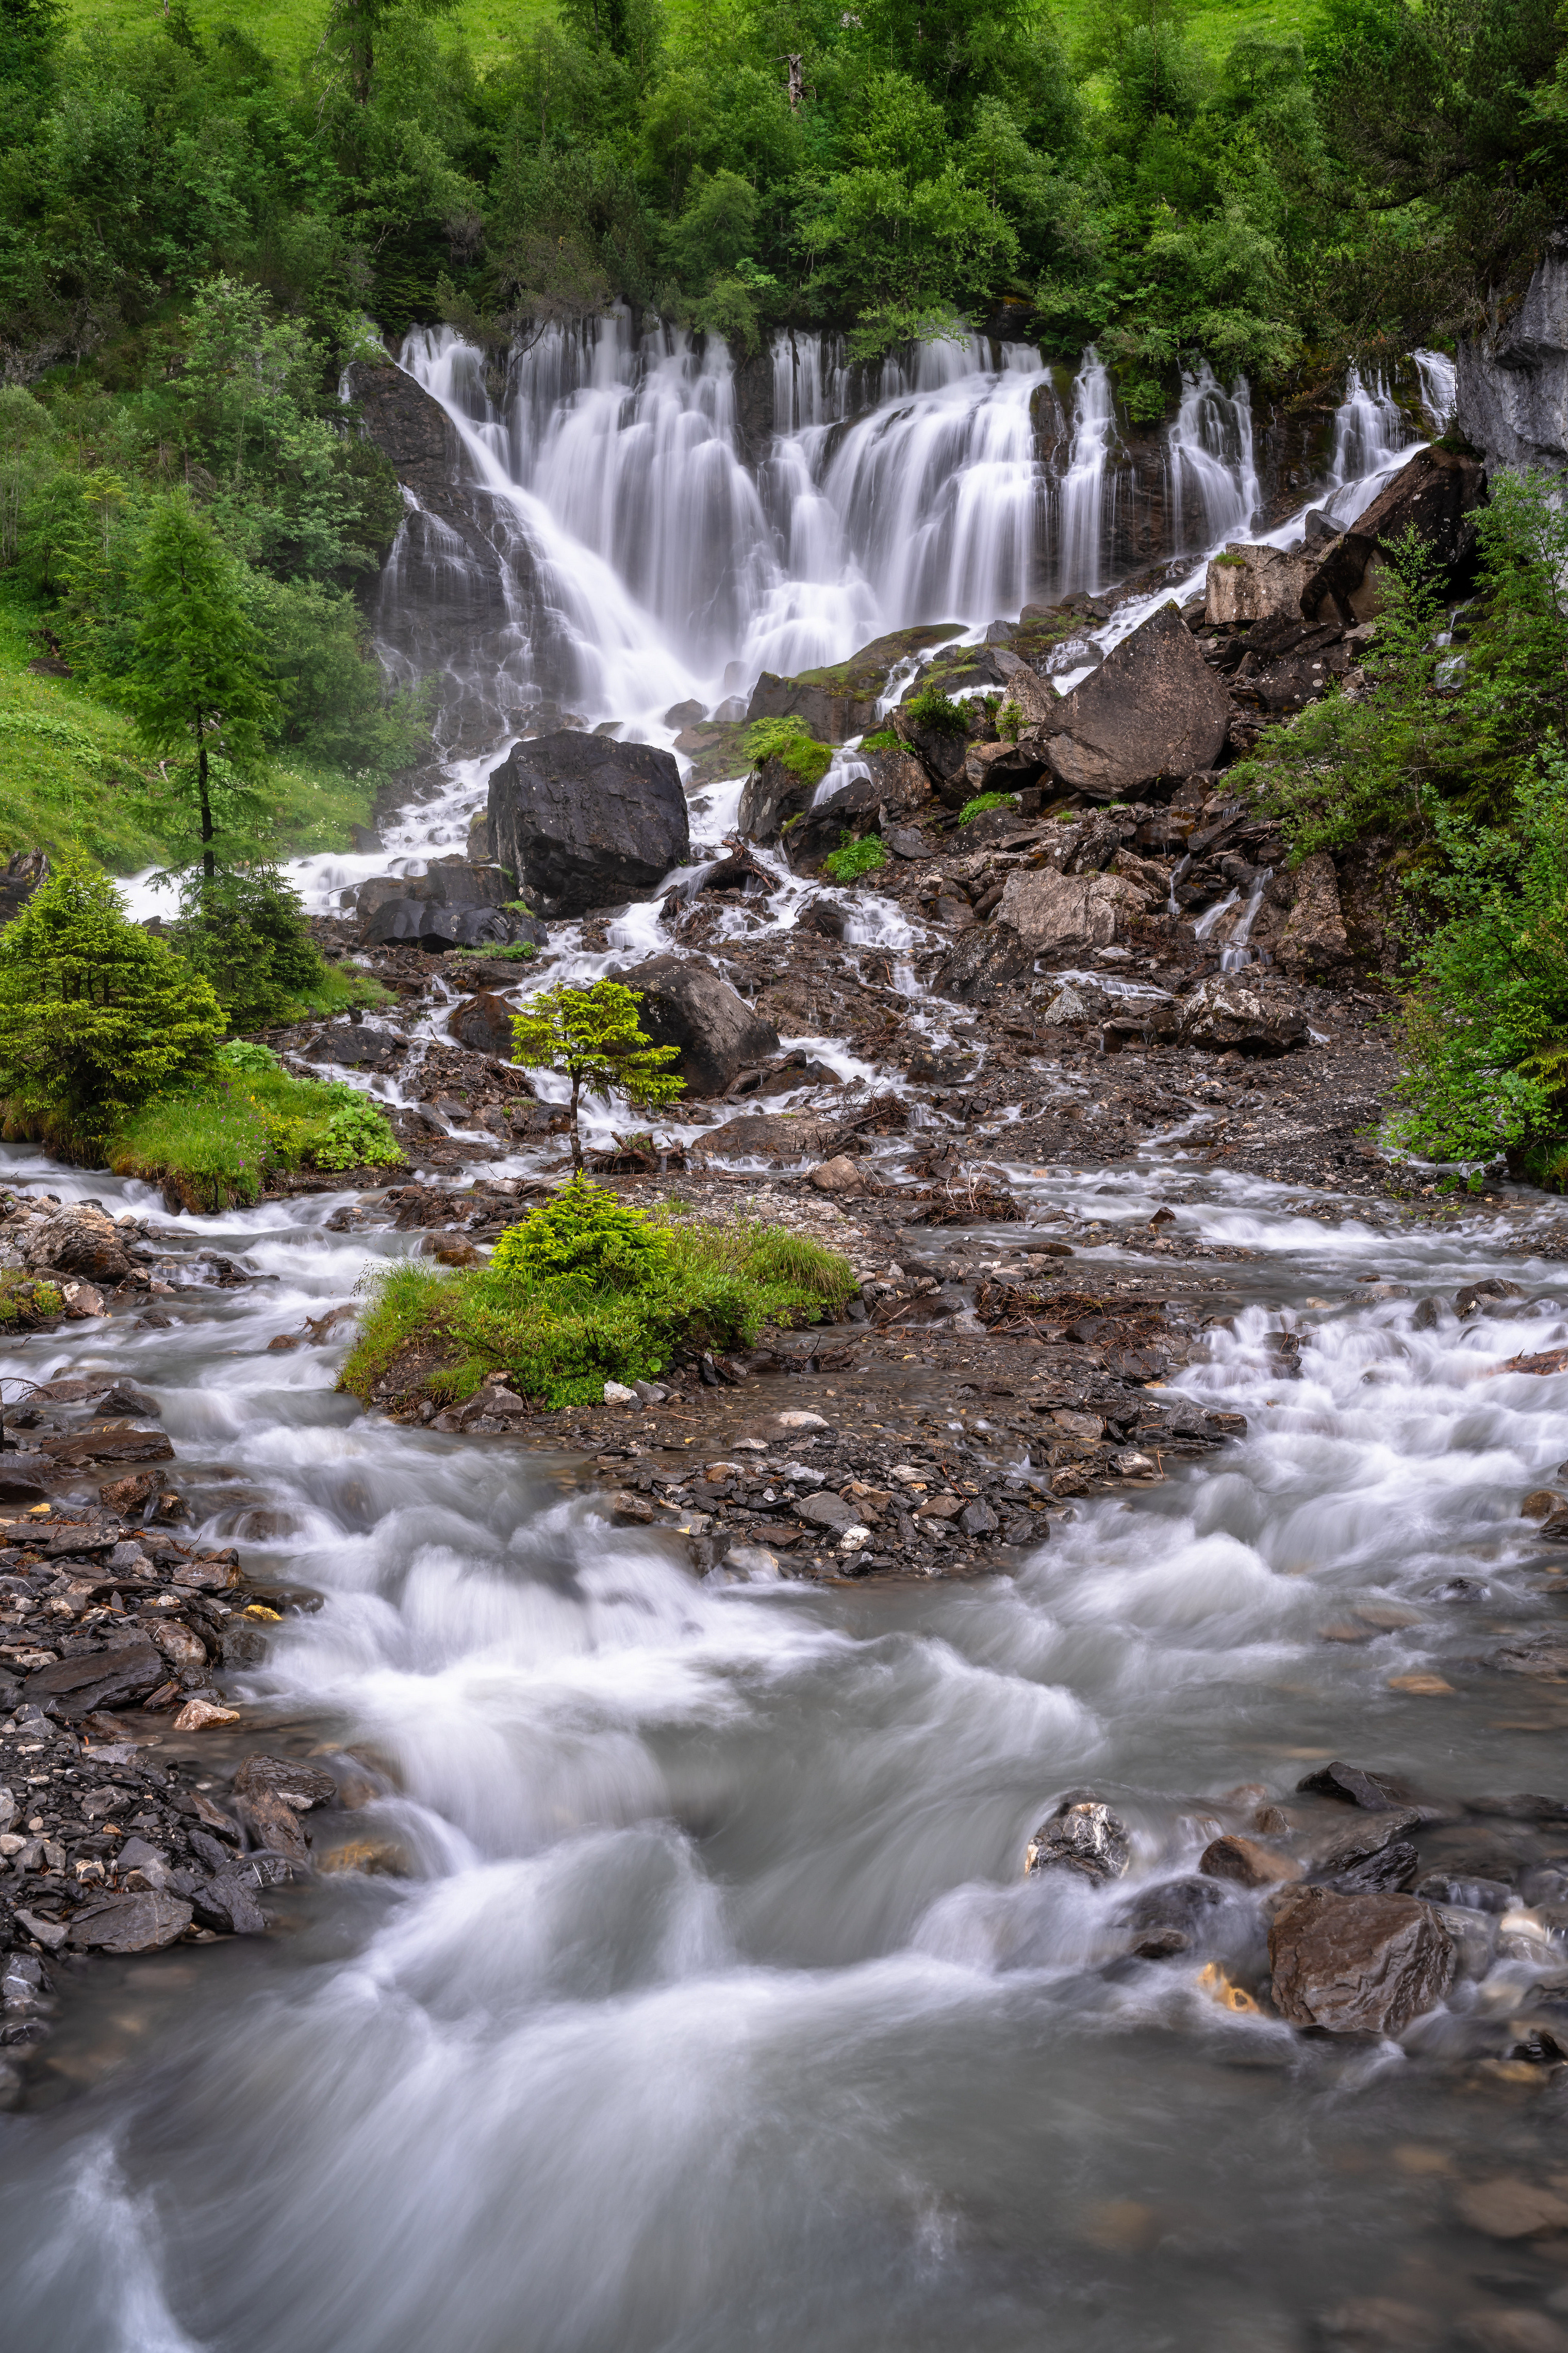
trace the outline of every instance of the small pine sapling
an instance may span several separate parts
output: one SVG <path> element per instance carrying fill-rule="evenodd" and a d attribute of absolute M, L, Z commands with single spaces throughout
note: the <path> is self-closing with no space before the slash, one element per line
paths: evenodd
<path fill-rule="evenodd" d="M 512 1019 L 515 1065 L 555 1071 L 569 1079 L 573 1166 L 576 1174 L 583 1169 L 579 1104 L 584 1092 L 606 1103 L 617 1092 L 637 1107 L 652 1113 L 676 1098 L 684 1089 L 685 1081 L 668 1072 L 668 1066 L 679 1059 L 679 1048 L 651 1044 L 639 1027 L 637 1014 L 643 993 L 603 979 L 584 990 L 561 984 L 529 998 Z"/>

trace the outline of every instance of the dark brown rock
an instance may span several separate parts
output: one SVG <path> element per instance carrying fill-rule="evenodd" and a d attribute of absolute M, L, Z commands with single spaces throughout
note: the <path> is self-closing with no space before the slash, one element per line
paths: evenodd
<path fill-rule="evenodd" d="M 163 1655 L 139 1629 L 131 1640 L 114 1648 L 62 1660 L 29 1673 L 25 1688 L 27 1701 L 43 1706 L 57 1702 L 67 1714 L 76 1715 L 114 1706 L 145 1696 L 167 1678 L 167 1666 Z"/>
<path fill-rule="evenodd" d="M 291 1865 L 308 1866 L 310 1859 L 305 1835 L 297 1812 L 281 1796 L 263 1788 L 237 1800 L 237 1810 L 257 1845 L 279 1857 Z"/>
<path fill-rule="evenodd" d="M 510 1062 L 513 1057 L 512 1008 L 500 995 L 487 990 L 461 1002 L 448 1016 L 448 1024 L 452 1036 L 470 1050 Z"/>
<path fill-rule="evenodd" d="M 1062 701 L 1031 733 L 1056 781 L 1098 800 L 1131 799 L 1154 784 L 1215 766 L 1226 744 L 1232 706 L 1224 688 L 1205 663 L 1173 604 L 1165 604 L 1110 653 L 1098 670 Z"/>
<path fill-rule="evenodd" d="M 521 894 L 545 913 L 573 916 L 645 894 L 689 855 L 689 825 L 679 769 L 672 754 L 646 744 L 625 744 L 570 729 L 520 743 L 489 777 L 489 822 L 497 857 L 516 876 Z"/>
<path fill-rule="evenodd" d="M 1403 1894 L 1344 1894 L 1313 1885 L 1289 1899 L 1269 1927 L 1273 1997 L 1281 2015 L 1295 2024 L 1321 2026 L 1330 2031 L 1397 2034 L 1411 2020 L 1442 2000 L 1453 1979 L 1456 1963 L 1453 1941 L 1431 1906 Z"/>
<path fill-rule="evenodd" d="M 251 1800 L 267 1794 L 278 1797 L 297 1812 L 308 1811 L 315 1806 L 335 1802 L 338 1785 L 331 1775 L 304 1763 L 258 1752 L 246 1757 L 235 1774 L 232 1786 L 235 1797 Z"/>
<path fill-rule="evenodd" d="M 1247 1887 L 1258 1887 L 1297 1880 L 1303 1874 L 1300 1862 L 1242 1835 L 1227 1835 L 1213 1841 L 1201 1856 L 1198 1872 L 1205 1877 L 1227 1881 Z"/>
<path fill-rule="evenodd" d="M 742 1069 L 777 1054 L 780 1045 L 778 1034 L 710 965 L 665 955 L 617 976 L 626 987 L 642 994 L 638 1024 L 655 1045 L 678 1047 L 680 1058 L 677 1068 L 692 1095 L 721 1095 Z"/>
<path fill-rule="evenodd" d="M 1474 515 L 1486 498 L 1484 470 L 1475 459 L 1434 446 L 1417 451 L 1341 537 L 1329 545 L 1301 587 L 1302 612 L 1313 616 L 1328 606 L 1348 620 L 1373 618 L 1381 603 L 1375 579 L 1377 553 L 1413 529 L 1433 553 L 1454 586 L 1465 579 L 1477 548 Z"/>

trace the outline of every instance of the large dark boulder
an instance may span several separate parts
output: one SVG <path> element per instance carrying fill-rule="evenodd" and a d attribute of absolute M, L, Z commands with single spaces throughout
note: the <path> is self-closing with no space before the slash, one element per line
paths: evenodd
<path fill-rule="evenodd" d="M 489 779 L 489 824 L 495 858 L 515 874 L 521 896 L 548 914 L 571 917 L 647 893 L 689 854 L 689 816 L 677 763 L 667 751 L 569 730 L 519 743 Z"/>
<path fill-rule="evenodd" d="M 1063 786 L 1105 801 L 1135 799 L 1157 784 L 1214 767 L 1225 746 L 1230 720 L 1229 697 L 1203 658 L 1173 603 L 1165 603 L 1108 655 L 1100 669 L 1047 712 L 1029 732 L 1051 775 Z"/>
<path fill-rule="evenodd" d="M 617 976 L 626 987 L 644 993 L 638 1014 L 640 1027 L 655 1044 L 679 1049 L 679 1071 L 692 1095 L 721 1095 L 742 1069 L 777 1054 L 781 1041 L 774 1028 L 759 1015 L 710 966 L 666 955 Z"/>
<path fill-rule="evenodd" d="M 1377 579 L 1379 552 L 1414 530 L 1441 565 L 1451 588 L 1463 585 L 1472 572 L 1477 543 L 1475 514 L 1486 499 L 1485 475 L 1478 459 L 1434 446 L 1417 451 L 1347 530 L 1323 550 L 1300 591 L 1301 610 L 1308 617 L 1337 615 L 1348 622 L 1374 618 L 1382 602 Z"/>
<path fill-rule="evenodd" d="M 410 899 L 449 907 L 504 907 L 517 899 L 517 889 L 510 874 L 499 864 L 453 857 L 431 861 L 423 875 L 374 877 L 358 886 L 354 895 L 355 913 L 363 921 L 395 900 Z"/>
<path fill-rule="evenodd" d="M 455 1007 L 447 1021 L 452 1037 L 470 1050 L 510 1062 L 513 1057 L 512 1008 L 502 997 L 492 991 L 482 991 Z"/>
<path fill-rule="evenodd" d="M 840 743 L 874 727 L 879 702 L 886 694 L 893 670 L 914 656 L 964 634 L 962 623 L 918 626 L 891 633 L 862 648 L 841 663 L 812 670 L 792 678 L 763 672 L 753 691 L 747 713 L 749 723 L 766 717 L 800 716 L 813 738 L 822 743 Z"/>
<path fill-rule="evenodd" d="M 503 909 L 485 906 L 452 907 L 410 898 L 399 898 L 379 907 L 364 927 L 360 938 L 365 946 L 407 944 L 438 955 L 452 947 L 502 946 L 526 939 L 538 943 L 547 936 L 544 926 L 532 918 Z"/>

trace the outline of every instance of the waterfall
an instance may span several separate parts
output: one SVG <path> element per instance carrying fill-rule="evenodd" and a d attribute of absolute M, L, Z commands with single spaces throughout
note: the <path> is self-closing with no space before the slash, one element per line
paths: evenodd
<path fill-rule="evenodd" d="M 1455 415 L 1458 395 L 1458 374 L 1455 362 L 1440 353 L 1419 348 L 1411 354 L 1419 381 L 1422 401 L 1436 432 L 1439 435 L 1446 431 Z"/>
<path fill-rule="evenodd" d="M 1178 414 L 1168 429 L 1168 473 L 1174 555 L 1200 552 L 1246 531 L 1260 501 L 1254 453 L 1250 388 L 1241 376 L 1227 396 L 1205 361 L 1194 372 L 1184 371 Z"/>
<path fill-rule="evenodd" d="M 877 635 L 918 622 L 952 620 L 980 628 L 1037 598 L 1105 588 L 1144 548 L 1189 560 L 1248 530 L 1260 503 L 1249 386 L 1239 377 L 1227 392 L 1205 362 L 1183 371 L 1177 412 L 1162 435 L 1119 433 L 1110 372 L 1090 346 L 1066 396 L 1033 347 L 965 335 L 856 365 L 835 334 L 781 332 L 767 356 L 737 371 L 723 343 L 658 323 L 643 332 L 623 307 L 592 322 L 547 328 L 511 353 L 502 385 L 481 354 L 448 328 L 411 332 L 401 364 L 440 403 L 459 438 L 468 480 L 438 514 L 414 500 L 384 581 L 378 634 L 398 675 L 442 674 L 448 685 L 440 736 L 449 750 L 515 730 L 542 710 L 592 723 L 607 718 L 663 741 L 662 712 L 695 693 L 709 706 L 749 692 L 763 670 L 787 674 L 839 659 Z M 1335 422 L 1328 502 L 1341 522 L 1359 513 L 1418 436 L 1384 379 L 1352 371 Z M 1439 422 L 1452 404 L 1453 368 L 1438 353 L 1413 355 L 1426 411 Z"/>
<path fill-rule="evenodd" d="M 1108 464 L 1115 436 L 1114 402 L 1110 375 L 1091 345 L 1086 350 L 1074 389 L 1072 436 L 1067 469 L 1060 483 L 1058 545 L 1057 594 L 1063 596 L 1078 588 L 1097 588 L 1102 585 L 1102 546 L 1106 522 Z"/>

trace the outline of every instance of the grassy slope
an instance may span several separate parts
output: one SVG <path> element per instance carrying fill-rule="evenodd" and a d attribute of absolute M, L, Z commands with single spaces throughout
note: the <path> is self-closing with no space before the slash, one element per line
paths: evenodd
<path fill-rule="evenodd" d="M 38 616 L 16 580 L 0 577 L 0 862 L 16 849 L 80 844 L 112 872 L 130 873 L 165 859 L 169 850 L 150 811 L 140 805 L 147 788 L 147 769 L 135 754 L 128 721 L 73 681 L 35 676 L 26 666 L 37 649 L 30 632 Z M 293 853 L 345 847 L 351 822 L 368 822 L 374 786 L 281 760 L 271 773 L 271 794 L 281 849 Z"/>
<path fill-rule="evenodd" d="M 242 9 L 232 0 L 190 0 L 190 17 L 198 30 L 209 33 L 226 22 L 237 22 L 264 49 L 289 64 L 300 63 L 319 45 L 325 12 L 321 0 L 252 0 Z M 1222 57 L 1236 39 L 1248 34 L 1278 37 L 1305 32 L 1316 12 L 1315 0 L 1196 0 L 1187 26 L 1192 37 L 1213 58 Z M 460 0 L 448 22 L 462 34 L 481 70 L 499 62 L 519 34 L 556 13 L 552 0 Z M 99 23 L 118 35 L 155 29 L 163 16 L 163 0 L 68 0 L 68 13 L 79 26 Z M 1055 0 L 1055 14 L 1063 37 L 1072 45 L 1088 29 L 1099 0 Z"/>

